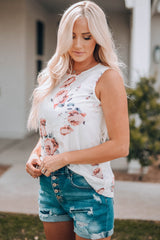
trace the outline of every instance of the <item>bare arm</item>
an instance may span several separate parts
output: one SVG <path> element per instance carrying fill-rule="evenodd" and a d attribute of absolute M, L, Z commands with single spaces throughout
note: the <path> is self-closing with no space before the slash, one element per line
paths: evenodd
<path fill-rule="evenodd" d="M 129 128 L 128 111 L 127 98 L 125 88 L 123 82 L 123 80 L 117 72 L 113 70 L 107 70 L 102 76 L 100 80 L 97 85 L 99 98 L 101 102 L 102 107 L 109 135 L 109 141 L 91 148 L 87 149 L 69 152 L 67 154 L 67 160 L 68 164 L 93 164 L 100 163 L 112 160 L 121 157 L 127 156 L 129 151 Z"/>
<path fill-rule="evenodd" d="M 40 166 L 41 164 L 40 158 L 41 154 L 41 146 L 40 137 L 38 141 L 38 142 L 35 147 L 31 153 L 29 158 L 26 164 L 26 170 L 31 176 L 35 178 L 41 175 L 41 170 L 36 168 L 38 167 L 36 166 Z"/>
<path fill-rule="evenodd" d="M 41 154 L 41 146 L 40 137 L 36 145 L 31 154 L 37 154 L 40 158 Z"/>

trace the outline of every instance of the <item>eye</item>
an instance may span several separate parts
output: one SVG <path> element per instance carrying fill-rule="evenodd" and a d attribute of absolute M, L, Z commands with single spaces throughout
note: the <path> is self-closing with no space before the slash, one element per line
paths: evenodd
<path fill-rule="evenodd" d="M 88 37 L 83 39 L 87 40 L 90 40 L 92 38 L 90 37 Z"/>
<path fill-rule="evenodd" d="M 90 40 L 91 38 L 91 36 L 88 36 L 83 38 L 86 40 Z"/>

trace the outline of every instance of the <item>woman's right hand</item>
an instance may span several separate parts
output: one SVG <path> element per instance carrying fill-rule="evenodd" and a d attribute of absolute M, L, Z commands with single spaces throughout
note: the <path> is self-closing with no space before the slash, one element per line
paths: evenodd
<path fill-rule="evenodd" d="M 34 153 L 32 153 L 29 158 L 26 164 L 26 171 L 34 178 L 36 178 L 40 176 L 41 175 L 42 175 L 40 168 L 41 164 L 41 161 L 38 155 Z"/>

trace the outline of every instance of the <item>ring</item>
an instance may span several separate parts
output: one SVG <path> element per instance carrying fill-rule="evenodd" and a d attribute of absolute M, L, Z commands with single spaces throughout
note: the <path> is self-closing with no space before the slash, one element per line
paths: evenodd
<path fill-rule="evenodd" d="M 47 170 L 44 169 L 44 168 L 40 171 L 44 174 L 45 174 Z"/>

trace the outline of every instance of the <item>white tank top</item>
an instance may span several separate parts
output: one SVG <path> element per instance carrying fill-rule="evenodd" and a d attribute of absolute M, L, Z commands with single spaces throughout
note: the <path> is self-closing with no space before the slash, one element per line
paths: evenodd
<path fill-rule="evenodd" d="M 85 149 L 93 147 L 105 142 L 105 141 L 109 140 L 107 129 L 102 109 L 100 100 L 96 97 L 95 90 L 96 83 L 103 73 L 109 68 L 99 63 L 95 66 L 87 70 L 82 72 L 78 75 L 65 74 L 60 83 L 54 88 L 50 94 L 46 96 L 40 104 L 39 113 L 39 131 L 41 139 L 42 153 L 42 157 L 48 155 L 52 155 L 70 151 Z M 77 173 L 83 176 L 86 180 L 98 193 L 108 197 L 113 197 L 114 181 L 114 176 L 110 166 L 110 161 L 93 166 L 90 164 L 71 164 L 67 167 L 76 173 Z M 97 157 L 97 163 L 98 161 L 98 155 Z"/>

